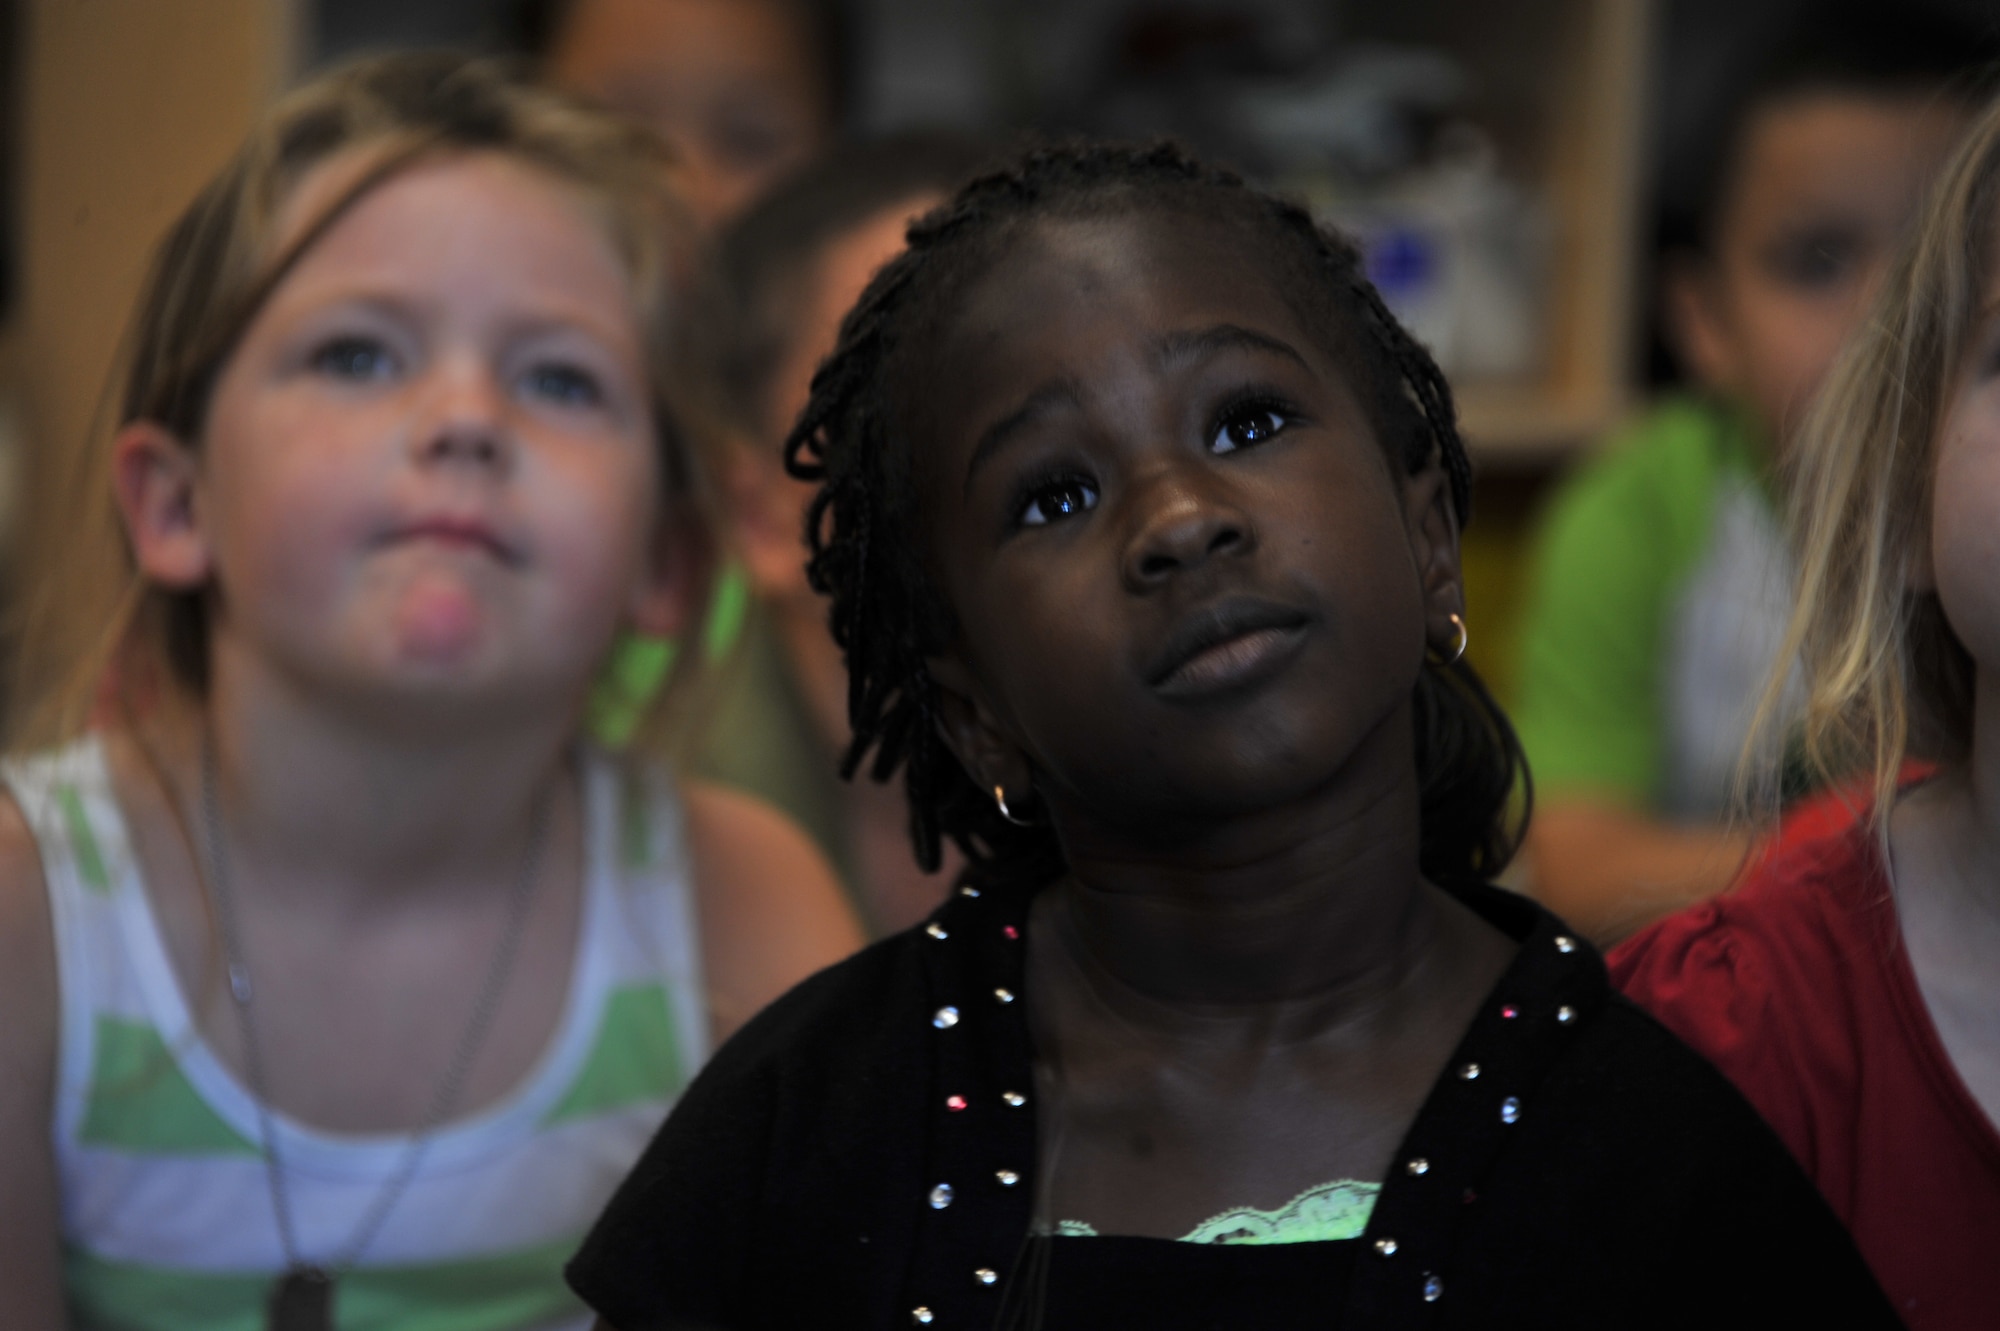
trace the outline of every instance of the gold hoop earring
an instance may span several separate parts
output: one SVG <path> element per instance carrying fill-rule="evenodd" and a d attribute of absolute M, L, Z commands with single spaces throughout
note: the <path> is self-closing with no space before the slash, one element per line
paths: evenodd
<path fill-rule="evenodd" d="M 1443 667 L 1448 667 L 1457 663 L 1465 654 L 1469 641 L 1469 632 L 1463 619 L 1458 613 L 1451 613 L 1448 618 L 1456 630 L 1457 635 L 1453 650 L 1448 657 L 1437 657 L 1437 663 Z"/>
<path fill-rule="evenodd" d="M 1006 799 L 1003 785 L 997 784 L 992 787 L 993 798 L 1000 814 L 1008 822 L 1017 826 L 1032 826 L 1031 821 L 1016 816 L 1011 812 Z"/>

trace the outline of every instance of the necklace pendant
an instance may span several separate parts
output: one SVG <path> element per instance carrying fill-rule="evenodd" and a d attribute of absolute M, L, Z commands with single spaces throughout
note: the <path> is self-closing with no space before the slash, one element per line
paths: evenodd
<path fill-rule="evenodd" d="M 319 1267 L 300 1265 L 289 1269 L 272 1289 L 267 1310 L 267 1331 L 333 1331 L 334 1279 L 329 1273 Z"/>

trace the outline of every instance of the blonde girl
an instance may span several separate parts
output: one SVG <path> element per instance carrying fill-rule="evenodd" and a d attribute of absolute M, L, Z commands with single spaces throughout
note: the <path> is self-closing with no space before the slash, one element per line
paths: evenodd
<path fill-rule="evenodd" d="M 1612 959 L 1620 984 L 1731 1075 L 1785 1139 L 1846 1223 L 1908 1324 L 1919 1330 L 2000 1326 L 2000 1291 L 1990 1267 L 2000 1243 L 2000 798 L 2000 166 L 2000 106 L 1993 107 L 1964 141 L 1865 328 L 1846 353 L 1801 437 L 1793 492 L 1801 579 L 1783 660 L 1801 660 L 1808 699 L 1799 749 L 1816 777 L 1849 792 L 1796 820 L 1739 890 L 1640 934 Z"/>
<path fill-rule="evenodd" d="M 853 948 L 859 936 L 824 866 L 793 829 L 760 807 L 591 750 L 578 736 L 591 685 L 621 628 L 670 633 L 699 609 L 706 531 L 666 369 L 678 258 L 662 160 L 643 134 L 475 62 L 406 55 L 365 62 L 311 83 L 281 102 L 166 237 L 137 313 L 116 434 L 92 456 L 83 507 L 69 506 L 28 594 L 17 738 L 0 813 L 0 1274 L 11 1328 L 544 1327 L 581 1322 L 559 1265 L 712 1044 L 778 991 Z"/>

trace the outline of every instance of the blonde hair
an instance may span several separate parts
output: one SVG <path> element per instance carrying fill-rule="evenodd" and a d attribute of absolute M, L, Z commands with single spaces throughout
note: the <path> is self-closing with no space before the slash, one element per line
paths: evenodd
<path fill-rule="evenodd" d="M 1928 199 L 1917 229 L 1900 254 L 1866 323 L 1844 351 L 1800 430 L 1789 475 L 1794 541 L 1799 563 L 1797 594 L 1777 674 L 1766 690 L 1752 733 L 1753 748 L 1783 724 L 1779 702 L 1792 661 L 1798 661 L 1806 698 L 1793 749 L 1816 782 L 1838 786 L 1867 779 L 1877 833 L 1884 833 L 1903 765 L 1912 756 L 1950 763 L 1965 758 L 1973 707 L 1973 662 L 1947 621 L 1936 595 L 1913 581 L 1927 568 L 1936 454 L 1994 272 L 1994 207 L 2000 187 L 2000 101 L 1973 124 Z"/>
<path fill-rule="evenodd" d="M 317 78 L 281 99 L 164 237 L 157 250 L 123 347 L 116 422 L 155 421 L 191 449 L 199 449 L 213 385 L 261 306 L 306 251 L 366 193 L 420 159 L 456 151 L 495 151 L 539 168 L 577 192 L 627 263 L 647 349 L 653 419 L 661 453 L 662 509 L 672 521 L 695 523 L 696 549 L 706 549 L 708 533 L 699 469 L 678 412 L 680 286 L 688 273 L 691 231 L 667 184 L 671 162 L 664 148 L 645 130 L 525 81 L 499 62 L 445 54 L 403 53 L 364 59 Z M 170 685 L 201 694 L 207 683 L 204 596 L 148 585 L 137 569 L 111 494 L 111 431 L 103 429 L 52 472 L 26 552 L 31 565 L 20 607 L 9 741 L 35 748 L 67 739 L 88 727 L 108 685 L 127 704 L 135 693 Z M 308 175 L 338 155 L 360 157 L 361 174 L 277 252 L 282 209 Z"/>

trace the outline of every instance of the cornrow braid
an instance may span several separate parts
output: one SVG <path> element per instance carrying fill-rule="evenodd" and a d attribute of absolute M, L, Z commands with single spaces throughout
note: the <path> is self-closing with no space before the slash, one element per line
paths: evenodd
<path fill-rule="evenodd" d="M 1233 173 L 1203 164 L 1173 143 L 1134 146 L 1073 142 L 1039 146 L 968 184 L 952 200 L 910 225 L 907 249 L 880 271 L 843 322 L 836 348 L 815 374 L 808 402 L 786 443 L 787 470 L 820 486 L 808 515 L 809 581 L 831 600 L 830 628 L 847 661 L 852 739 L 841 768 L 849 779 L 864 767 L 877 782 L 903 771 L 918 862 L 936 870 L 946 837 L 964 852 L 973 881 L 1041 881 L 1062 871 L 1063 855 L 1051 828 L 1009 823 L 944 744 L 937 726 L 937 690 L 926 666 L 954 637 L 953 615 L 933 585 L 917 540 L 920 511 L 905 404 L 921 386 L 921 361 L 954 314 L 954 302 L 1002 258 L 1009 244 L 1033 220 L 1163 212 L 1219 221 L 1234 227 L 1284 269 L 1280 286 L 1305 321 L 1356 366 L 1354 387 L 1384 448 L 1411 475 L 1435 461 L 1444 469 L 1457 522 L 1468 517 L 1472 474 L 1449 387 L 1431 355 L 1395 320 L 1368 279 L 1358 248 L 1295 204 L 1252 189 Z M 1422 788 L 1422 869 L 1436 882 L 1491 880 L 1512 857 L 1527 815 L 1527 767 L 1511 727 L 1467 663 L 1433 661 L 1421 672 L 1414 699 L 1416 757 Z"/>

